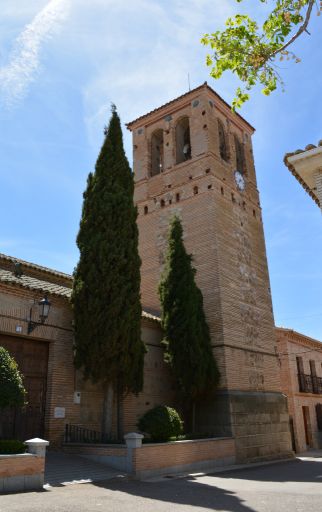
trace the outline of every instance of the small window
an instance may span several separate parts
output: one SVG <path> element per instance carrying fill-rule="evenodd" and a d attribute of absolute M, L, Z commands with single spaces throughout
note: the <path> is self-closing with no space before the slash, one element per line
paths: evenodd
<path fill-rule="evenodd" d="M 236 160 L 236 168 L 240 173 L 244 173 L 245 171 L 245 161 L 244 146 L 240 141 L 236 135 L 234 137 L 235 146 Z"/>
<path fill-rule="evenodd" d="M 160 203 L 162 208 L 165 207 L 165 200 L 163 199 L 162 198 Z"/>
<path fill-rule="evenodd" d="M 198 188 L 196 185 L 193 189 L 194 196 L 195 195 L 199 194 L 198 193 Z"/>
<path fill-rule="evenodd" d="M 221 193 L 224 197 L 224 189 L 225 188 L 221 187 Z"/>
<path fill-rule="evenodd" d="M 223 123 L 218 119 L 218 127 L 219 141 L 219 145 L 220 155 L 223 160 L 228 161 L 229 157 L 228 152 L 228 148 L 227 139 Z"/>
<path fill-rule="evenodd" d="M 177 122 L 176 129 L 176 163 L 178 164 L 187 160 L 191 158 L 191 147 L 189 117 L 184 117 Z"/>
<path fill-rule="evenodd" d="M 148 214 L 148 206 L 144 206 L 144 213 L 145 215 Z"/>
<path fill-rule="evenodd" d="M 163 171 L 164 161 L 164 157 L 163 134 L 163 130 L 160 129 L 155 131 L 152 135 L 151 140 L 151 176 L 155 176 Z"/>
<path fill-rule="evenodd" d="M 178 193 L 176 193 L 176 202 L 179 202 L 180 200 L 180 194 Z"/>
<path fill-rule="evenodd" d="M 234 193 L 231 193 L 231 198 L 233 203 L 237 202 L 236 201 L 235 198 Z"/>

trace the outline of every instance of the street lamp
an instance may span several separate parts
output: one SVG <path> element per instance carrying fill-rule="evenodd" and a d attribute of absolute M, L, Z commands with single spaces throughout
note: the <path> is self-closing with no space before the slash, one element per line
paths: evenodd
<path fill-rule="evenodd" d="M 37 322 L 32 321 L 32 306 L 30 309 L 29 319 L 28 324 L 27 333 L 29 334 L 38 326 L 44 324 L 46 320 L 48 317 L 51 304 L 50 303 L 46 295 L 45 297 L 38 302 L 39 314 L 39 321 Z"/>

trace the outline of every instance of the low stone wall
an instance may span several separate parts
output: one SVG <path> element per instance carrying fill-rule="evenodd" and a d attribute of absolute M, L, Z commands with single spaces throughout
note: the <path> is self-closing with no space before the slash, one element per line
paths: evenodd
<path fill-rule="evenodd" d="M 141 479 L 166 474 L 171 474 L 185 472 L 210 471 L 216 468 L 235 463 L 235 442 L 233 438 L 218 438 L 180 441 L 164 443 L 156 443 L 142 444 L 142 435 L 133 433 L 125 436 L 126 444 L 117 446 L 100 444 L 91 445 L 85 444 L 67 444 L 63 445 L 64 452 L 83 456 L 130 474 L 137 479 Z"/>
<path fill-rule="evenodd" d="M 44 474 L 45 458 L 29 453 L 24 454 L 10 455 L 0 455 L 0 493 L 16 492 L 30 490 L 37 490 L 42 488 L 44 480 Z"/>
<path fill-rule="evenodd" d="M 147 444 L 143 444 L 141 448 L 132 448 L 132 472 L 135 477 L 139 479 L 152 476 L 185 472 L 205 471 L 209 471 L 222 466 L 231 465 L 235 463 L 235 442 L 233 438 L 215 438 L 209 439 L 178 441 L 169 443 Z"/>
<path fill-rule="evenodd" d="M 43 489 L 46 448 L 49 444 L 48 441 L 37 438 L 25 441 L 29 453 L 6 455 L 0 455 L 0 493 L 18 492 L 32 490 L 39 490 Z"/>
<path fill-rule="evenodd" d="M 63 452 L 71 454 L 80 455 L 87 458 L 101 463 L 125 472 L 130 472 L 131 469 L 128 463 L 128 453 L 126 445 L 118 445 L 96 444 L 91 445 L 80 443 L 63 444 Z"/>

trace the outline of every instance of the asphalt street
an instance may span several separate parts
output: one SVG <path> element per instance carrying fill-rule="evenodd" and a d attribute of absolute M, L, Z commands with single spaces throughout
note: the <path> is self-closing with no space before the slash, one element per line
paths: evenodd
<path fill-rule="evenodd" d="M 129 512 L 202 511 L 257 512 L 322 512 L 322 457 L 310 457 L 274 464 L 207 475 L 192 475 L 182 478 L 162 478 L 153 481 L 139 482 L 122 477 L 91 483 L 52 487 L 44 491 L 0 496 L 0 512 L 96 512 L 100 511 L 117 512 Z"/>

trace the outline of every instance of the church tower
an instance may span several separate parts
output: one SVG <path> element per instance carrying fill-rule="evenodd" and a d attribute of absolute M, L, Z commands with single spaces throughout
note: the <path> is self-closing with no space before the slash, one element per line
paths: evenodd
<path fill-rule="evenodd" d="M 197 414 L 199 431 L 234 436 L 236 440 L 237 459 L 241 461 L 256 460 L 283 455 L 291 451 L 291 445 L 286 401 L 281 392 L 278 360 L 275 348 L 275 332 L 262 219 L 253 158 L 251 137 L 255 129 L 239 115 L 232 112 L 229 106 L 206 83 L 201 86 L 135 120 L 127 125 L 133 135 L 135 186 L 135 201 L 138 208 L 139 248 L 142 261 L 141 276 L 142 305 L 145 311 L 158 314 L 160 310 L 157 289 L 163 265 L 169 221 L 174 212 L 181 218 L 186 249 L 193 257 L 197 283 L 203 294 L 205 311 L 211 334 L 213 351 L 221 372 L 220 388 L 211 404 L 201 406 Z"/>

